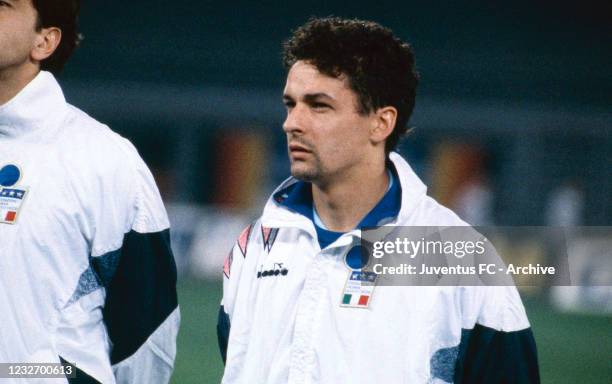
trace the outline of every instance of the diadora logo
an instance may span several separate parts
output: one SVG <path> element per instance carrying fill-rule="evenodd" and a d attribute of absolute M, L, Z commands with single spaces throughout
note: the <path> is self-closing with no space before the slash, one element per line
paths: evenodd
<path fill-rule="evenodd" d="M 284 263 L 273 263 L 273 267 L 270 269 L 264 269 L 264 265 L 261 265 L 259 270 L 257 273 L 257 278 L 269 277 L 280 276 L 285 276 L 289 273 L 288 269 L 283 266 Z"/>

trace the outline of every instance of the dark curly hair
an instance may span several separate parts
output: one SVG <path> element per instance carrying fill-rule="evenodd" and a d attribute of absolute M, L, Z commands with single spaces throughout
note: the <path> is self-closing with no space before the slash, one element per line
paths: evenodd
<path fill-rule="evenodd" d="M 79 44 L 82 38 L 78 31 L 78 26 L 77 21 L 80 8 L 80 0 L 32 0 L 32 3 L 38 14 L 37 30 L 49 27 L 58 27 L 62 32 L 62 37 L 59 45 L 53 54 L 49 57 L 41 62 L 41 69 L 49 71 L 55 74 L 59 74 L 70 57 Z"/>
<path fill-rule="evenodd" d="M 408 131 L 407 124 L 415 105 L 416 89 L 419 78 L 415 65 L 414 53 L 410 45 L 396 37 L 391 30 L 371 21 L 329 17 L 327 18 L 311 18 L 307 23 L 295 30 L 292 36 L 283 45 L 283 64 L 288 71 L 296 61 L 305 61 L 313 65 L 323 74 L 337 78 L 343 75 L 347 77 L 351 89 L 357 94 L 359 102 L 358 113 L 366 114 L 386 106 L 394 106 L 398 113 L 395 127 L 385 143 L 385 150 L 387 154 L 396 147 L 401 137 Z"/>

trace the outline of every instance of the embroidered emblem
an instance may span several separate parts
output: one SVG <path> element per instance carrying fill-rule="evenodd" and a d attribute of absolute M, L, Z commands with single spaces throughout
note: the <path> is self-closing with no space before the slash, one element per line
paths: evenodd
<path fill-rule="evenodd" d="M 348 278 L 342 293 L 342 300 L 340 306 L 344 307 L 359 308 L 368 308 L 372 297 L 376 282 L 377 275 L 373 272 L 357 271 L 351 271 Z"/>
<path fill-rule="evenodd" d="M 264 269 L 264 265 L 261 265 L 258 272 L 257 273 L 257 278 L 280 276 L 286 276 L 289 272 L 287 268 L 284 267 L 283 263 L 273 263 L 273 264 L 272 268 L 268 269 Z"/>
<path fill-rule="evenodd" d="M 243 230 L 238 239 L 238 245 L 244 257 L 246 257 L 247 247 L 247 246 L 250 236 L 252 228 L 252 224 L 251 224 Z"/>
<path fill-rule="evenodd" d="M 231 250 L 225 259 L 223 269 L 224 274 L 229 280 L 231 271 L 231 266 L 233 259 L 233 253 Z"/>
<path fill-rule="evenodd" d="M 366 271 L 363 269 L 367 266 L 369 259 L 369 255 L 366 249 L 360 245 L 351 248 L 346 254 L 344 259 L 346 265 L 350 271 L 343 291 L 340 305 L 341 307 L 358 308 L 368 308 L 376 285 L 377 274 L 371 271 Z"/>
<path fill-rule="evenodd" d="M 267 228 L 263 226 L 260 228 L 262 229 L 263 245 L 265 250 L 269 253 L 276 239 L 279 229 L 277 228 Z"/>
<path fill-rule="evenodd" d="M 0 223 L 9 224 L 14 224 L 16 223 L 28 191 L 28 187 L 16 186 L 21 177 L 21 172 L 17 166 L 10 164 L 0 168 Z"/>

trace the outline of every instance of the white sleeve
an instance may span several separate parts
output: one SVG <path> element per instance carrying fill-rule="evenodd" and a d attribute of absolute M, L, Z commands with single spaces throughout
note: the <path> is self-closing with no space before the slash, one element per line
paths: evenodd
<path fill-rule="evenodd" d="M 104 319 L 112 346 L 110 358 L 117 383 L 164 383 L 169 382 L 173 369 L 176 352 L 176 339 L 180 323 L 180 317 L 176 289 L 177 271 L 170 244 L 169 225 L 166 212 L 152 175 L 134 148 L 133 153 L 135 198 L 130 207 L 133 211 L 129 230 L 124 234 L 121 248 L 114 251 L 116 260 L 110 262 L 112 275 L 103 278 L 107 295 L 103 311 Z M 98 263 L 101 272 L 103 263 Z"/>
<path fill-rule="evenodd" d="M 241 233 L 232 249 L 226 258 L 223 268 L 223 296 L 219 311 L 217 327 L 217 333 L 219 346 L 223 362 L 226 360 L 230 329 L 236 302 L 236 297 L 238 293 L 240 278 L 247 253 L 248 245 L 254 231 L 255 224 L 249 224 Z"/>
<path fill-rule="evenodd" d="M 120 151 L 115 151 L 116 159 L 110 159 L 108 165 L 95 167 L 97 174 L 92 176 L 84 201 L 98 200 L 95 205 L 88 204 L 84 209 L 89 224 L 91 248 L 88 270 L 83 273 L 74 296 L 63 311 L 63 318 L 58 331 L 58 351 L 63 359 L 73 363 L 86 374 L 104 383 L 166 383 L 170 380 L 176 354 L 176 342 L 180 321 L 180 317 L 176 289 L 177 272 L 170 244 L 169 223 L 164 206 L 152 175 L 134 147 L 126 140 L 121 139 Z M 90 360 L 88 354 L 95 354 Z"/>

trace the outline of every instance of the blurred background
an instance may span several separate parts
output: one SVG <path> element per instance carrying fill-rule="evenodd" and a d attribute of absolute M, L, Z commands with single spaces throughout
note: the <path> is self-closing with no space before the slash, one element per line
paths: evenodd
<path fill-rule="evenodd" d="M 132 141 L 152 170 L 168 208 L 173 228 L 173 245 L 180 273 L 179 292 L 183 318 L 174 383 L 216 383 L 223 371 L 215 335 L 216 316 L 221 295 L 221 265 L 242 227 L 257 217 L 268 195 L 288 174 L 285 139 L 281 129 L 284 116 L 281 94 L 286 74 L 281 65 L 281 42 L 311 16 L 356 17 L 380 22 L 413 45 L 421 78 L 415 112 L 411 121 L 414 131 L 398 148 L 429 187 L 429 193 L 473 225 L 603 226 L 612 224 L 612 63 L 610 11 L 606 2 L 515 1 L 511 2 L 470 1 L 440 2 L 412 1 L 375 3 L 371 1 L 251 2 L 217 2 L 177 0 L 173 1 L 84 1 L 80 24 L 85 39 L 60 78 L 68 100 Z M 526 290 L 522 292 L 538 344 L 544 383 L 612 383 L 612 292 L 577 288 L 569 294 L 550 289 Z"/>

